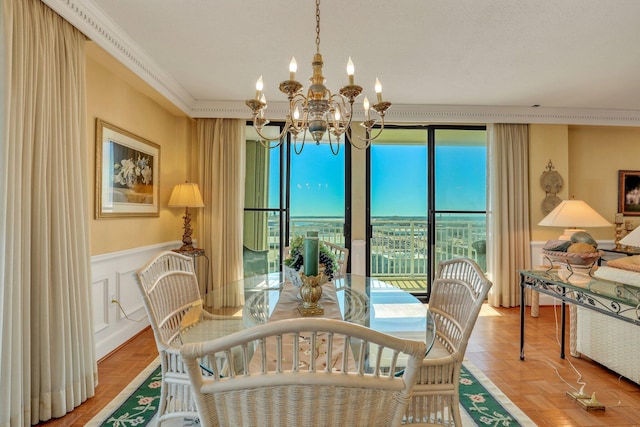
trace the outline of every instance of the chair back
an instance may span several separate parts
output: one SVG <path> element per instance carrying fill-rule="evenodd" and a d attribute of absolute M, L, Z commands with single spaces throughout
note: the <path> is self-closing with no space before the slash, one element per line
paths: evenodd
<path fill-rule="evenodd" d="M 492 285 L 474 261 L 466 258 L 453 259 L 439 263 L 438 276 L 433 282 L 429 302 L 429 310 L 434 316 L 437 338 L 449 351 L 453 357 L 462 360 L 471 334 L 483 303 Z"/>
<path fill-rule="evenodd" d="M 179 335 L 182 328 L 194 323 L 207 314 L 202 309 L 201 296 L 192 258 L 172 251 L 167 251 L 159 254 L 137 273 L 137 282 L 156 342 L 161 363 L 162 380 L 156 424 L 160 426 L 166 421 L 188 417 L 193 418 L 197 416 L 195 401 L 191 392 L 186 371 L 179 352 Z"/>
<path fill-rule="evenodd" d="M 422 367 L 404 420 L 413 426 L 462 426 L 459 402 L 459 394 L 460 372 L 469 339 L 484 301 L 492 284 L 473 260 L 465 258 L 457 258 L 439 263 L 437 277 L 433 282 L 429 302 L 429 310 L 433 316 L 436 330 L 436 340 L 433 347 L 422 363 Z"/>
<path fill-rule="evenodd" d="M 261 426 L 265 427 L 296 426 L 396 426 L 400 424 L 410 397 L 419 367 L 426 350 L 425 342 L 400 339 L 359 325 L 328 318 L 299 318 L 269 322 L 213 341 L 184 345 L 181 350 L 192 386 L 202 426 Z M 214 365 L 213 376 L 204 377 L 199 363 L 217 354 L 223 354 L 227 359 L 227 366 L 242 366 L 236 373 L 222 375 Z M 391 355 L 391 367 L 383 368 L 382 357 Z M 395 377 L 396 366 L 406 366 L 402 376 Z M 253 358 L 249 355 L 251 347 L 256 349 Z M 231 350 L 240 347 L 241 351 Z"/>
<path fill-rule="evenodd" d="M 476 293 L 480 293 L 486 285 L 487 280 L 483 271 L 476 262 L 469 258 L 460 257 L 442 261 L 438 264 L 436 278 L 445 278 L 458 279 L 467 282 L 473 288 Z M 488 287 L 492 287 L 490 283 Z"/>
<path fill-rule="evenodd" d="M 201 296 L 192 258 L 172 251 L 167 251 L 159 254 L 138 272 L 138 286 L 160 351 L 170 346 L 176 346 L 184 316 L 189 311 L 194 314 L 193 306 L 202 305 Z"/>
<path fill-rule="evenodd" d="M 334 272 L 334 277 L 344 277 L 347 272 L 347 268 L 349 253 L 349 249 L 323 240 L 322 244 L 323 243 L 327 248 L 336 258 L 338 266 Z"/>

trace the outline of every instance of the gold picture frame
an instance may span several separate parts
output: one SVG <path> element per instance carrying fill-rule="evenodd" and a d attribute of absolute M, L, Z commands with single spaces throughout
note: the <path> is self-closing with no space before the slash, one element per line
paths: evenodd
<path fill-rule="evenodd" d="M 640 171 L 632 170 L 619 170 L 619 189 L 618 193 L 619 203 L 618 212 L 622 213 L 625 216 L 640 216 Z"/>
<path fill-rule="evenodd" d="M 96 219 L 123 217 L 159 217 L 159 180 L 160 146 L 154 143 L 98 118 L 96 122 L 96 174 L 95 215 Z"/>

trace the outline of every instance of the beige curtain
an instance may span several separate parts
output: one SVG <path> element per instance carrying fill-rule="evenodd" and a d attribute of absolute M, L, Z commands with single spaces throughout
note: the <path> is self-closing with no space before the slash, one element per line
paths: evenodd
<path fill-rule="evenodd" d="M 488 272 L 493 285 L 488 298 L 489 303 L 494 306 L 514 307 L 520 305 L 520 291 L 518 270 L 530 268 L 530 245 L 528 171 L 528 126 L 523 124 L 496 124 L 489 127 L 488 170 L 489 179 L 488 204 L 489 208 L 488 215 L 487 250 Z"/>
<path fill-rule="evenodd" d="M 198 225 L 202 230 L 203 240 L 201 244 L 210 258 L 210 275 L 211 281 L 206 303 L 215 308 L 227 306 L 235 307 L 243 303 L 243 289 L 240 285 L 229 292 L 221 292 L 221 286 L 242 279 L 242 249 L 245 170 L 245 121 L 233 119 L 197 119 L 197 133 L 199 152 L 199 181 L 202 191 L 205 207 L 199 214 Z"/>
<path fill-rule="evenodd" d="M 245 197 L 245 207 L 262 208 L 267 206 L 269 185 L 269 176 L 270 150 L 259 141 L 255 140 L 246 140 L 246 162 Z M 269 249 L 268 234 L 268 217 L 267 212 L 259 212 L 247 212 L 244 218 L 243 237 L 244 245 L 253 250 L 262 251 Z"/>
<path fill-rule="evenodd" d="M 0 426 L 25 426 L 63 415 L 93 395 L 97 373 L 92 322 L 89 243 L 88 158 L 86 125 L 84 36 L 38 0 L 2 0 L 4 80 L 2 158 L 0 236 L 3 249 L 0 254 L 2 282 L 0 292 Z"/>

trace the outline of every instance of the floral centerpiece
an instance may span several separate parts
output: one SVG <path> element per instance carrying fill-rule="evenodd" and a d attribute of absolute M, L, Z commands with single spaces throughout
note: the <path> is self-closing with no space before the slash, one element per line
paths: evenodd
<path fill-rule="evenodd" d="M 284 260 L 285 268 L 285 274 L 287 268 L 293 270 L 294 274 L 299 276 L 299 272 L 304 264 L 304 236 L 297 236 L 291 239 L 289 258 Z M 329 248 L 320 241 L 319 244 L 319 263 L 320 271 L 331 280 L 338 266 L 337 259 L 335 255 L 331 252 Z M 295 284 L 299 282 L 295 280 L 291 280 Z M 288 278 L 292 279 L 290 276 Z"/>

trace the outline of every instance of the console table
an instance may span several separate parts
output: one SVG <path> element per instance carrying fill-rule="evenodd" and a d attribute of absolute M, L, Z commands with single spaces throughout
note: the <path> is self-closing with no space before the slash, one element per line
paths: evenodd
<path fill-rule="evenodd" d="M 567 303 L 573 304 L 640 326 L 640 287 L 595 278 L 581 274 L 575 274 L 566 278 L 561 277 L 558 270 L 553 269 L 545 271 L 519 271 L 521 282 L 520 325 L 520 359 L 524 361 L 525 306 L 525 294 L 526 287 L 561 300 L 561 348 L 560 357 L 565 359 L 565 326 L 566 322 L 565 307 Z"/>

